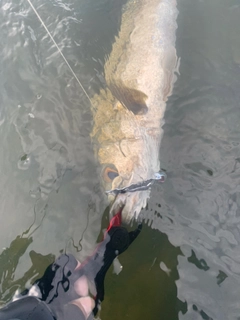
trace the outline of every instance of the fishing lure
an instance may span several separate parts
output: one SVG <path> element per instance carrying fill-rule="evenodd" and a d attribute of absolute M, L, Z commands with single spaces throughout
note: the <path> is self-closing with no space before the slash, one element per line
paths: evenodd
<path fill-rule="evenodd" d="M 154 178 L 150 179 L 134 184 L 131 185 L 127 187 L 122 188 L 118 188 L 107 191 L 105 192 L 108 194 L 115 194 L 115 195 L 129 192 L 133 192 L 137 191 L 148 190 L 156 181 L 159 182 L 165 182 L 167 176 L 165 172 L 164 171 L 160 171 L 154 174 Z"/>

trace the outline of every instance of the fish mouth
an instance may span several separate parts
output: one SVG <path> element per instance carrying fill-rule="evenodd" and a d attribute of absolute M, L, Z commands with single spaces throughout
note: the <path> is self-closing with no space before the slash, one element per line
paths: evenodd
<path fill-rule="evenodd" d="M 116 196 L 110 195 L 108 197 L 110 204 L 111 202 L 110 213 L 110 218 L 113 218 L 121 209 L 121 213 L 122 212 L 125 206 L 126 202 L 126 195 L 120 194 Z"/>
<path fill-rule="evenodd" d="M 111 203 L 110 214 L 110 218 L 111 218 L 115 215 L 121 210 L 122 210 L 122 221 L 124 224 L 128 224 L 133 220 L 138 220 L 138 219 L 141 209 L 146 207 L 147 201 L 150 195 L 150 190 L 145 190 L 143 191 L 138 191 L 130 193 L 119 194 L 115 196 L 111 195 L 109 195 L 109 199 L 112 204 Z"/>

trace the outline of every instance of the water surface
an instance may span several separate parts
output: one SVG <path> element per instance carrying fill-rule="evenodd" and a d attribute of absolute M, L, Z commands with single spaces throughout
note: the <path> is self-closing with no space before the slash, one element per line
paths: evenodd
<path fill-rule="evenodd" d="M 164 134 L 160 152 L 161 167 L 167 171 L 168 179 L 163 185 L 153 187 L 148 207 L 143 212 L 145 223 L 143 231 L 135 243 L 119 258 L 124 269 L 118 276 L 110 271 L 107 276 L 105 284 L 106 294 L 100 315 L 101 319 L 164 319 L 168 320 L 213 319 L 240 319 L 240 191 L 239 187 L 240 167 L 240 152 L 239 148 L 240 126 L 239 95 L 240 79 L 240 6 L 238 2 L 224 0 L 200 1 L 180 0 L 178 6 L 177 53 L 181 57 L 180 72 L 172 96 L 168 102 L 164 128 Z M 101 190 L 89 135 L 92 127 L 91 105 L 26 0 L 2 0 L 0 11 L 1 34 L 0 69 L 0 135 L 1 139 L 0 160 L 0 213 L 1 217 L 0 236 L 1 251 L 0 260 L 0 298 L 3 304 L 7 302 L 18 287 L 22 288 L 41 275 L 47 265 L 63 251 L 71 252 L 81 260 L 94 249 L 102 225 L 106 226 L 106 215 L 101 221 L 106 204 Z M 103 64 L 119 27 L 122 2 L 109 0 L 101 1 L 37 1 L 33 3 L 89 95 L 96 93 L 103 85 Z"/>

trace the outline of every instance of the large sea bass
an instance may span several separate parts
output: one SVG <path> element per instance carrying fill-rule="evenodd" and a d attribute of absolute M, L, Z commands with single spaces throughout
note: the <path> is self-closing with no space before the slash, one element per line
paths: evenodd
<path fill-rule="evenodd" d="M 113 45 L 111 53 L 104 66 L 107 89 L 102 91 L 95 99 L 94 103 L 97 107 L 94 116 L 94 125 L 92 136 L 97 156 L 102 168 L 102 177 L 105 191 L 120 189 L 141 184 L 155 177 L 156 172 L 160 171 L 159 153 L 160 143 L 163 132 L 162 128 L 167 97 L 171 94 L 172 88 L 175 78 L 174 72 L 177 65 L 177 57 L 175 47 L 175 34 L 177 26 L 176 21 L 177 15 L 176 0 L 130 0 L 123 9 L 121 27 Z M 129 222 L 133 217 L 137 218 L 141 209 L 146 206 L 150 191 L 149 189 L 123 193 L 108 193 L 109 200 L 112 204 L 111 212 L 115 213 L 119 208 L 124 206 L 122 214 L 124 222 Z"/>

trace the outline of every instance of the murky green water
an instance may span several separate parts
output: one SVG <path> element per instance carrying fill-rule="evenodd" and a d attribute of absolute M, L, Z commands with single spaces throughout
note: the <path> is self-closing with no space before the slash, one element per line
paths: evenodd
<path fill-rule="evenodd" d="M 213 319 L 240 319 L 240 191 L 239 187 L 240 169 L 240 113 L 239 109 L 240 93 L 240 6 L 238 1 L 217 0 L 207 1 L 179 0 L 178 7 L 177 53 L 181 57 L 180 74 L 172 96 L 168 102 L 164 135 L 160 152 L 162 168 L 167 170 L 168 178 L 164 185 L 153 187 L 148 207 L 143 213 L 145 220 L 144 230 L 134 244 L 119 258 L 124 270 L 117 276 L 109 272 L 105 284 L 106 294 L 100 315 L 101 319 L 164 319 L 168 320 Z M 0 137 L 1 141 L 0 158 L 0 247 L 0 301 L 6 303 L 18 287 L 22 288 L 38 277 L 50 262 L 63 251 L 71 252 L 81 260 L 94 249 L 101 227 L 103 213 L 107 205 L 101 191 L 89 136 L 92 124 L 90 104 L 26 0 L 2 0 L 0 11 L 1 34 L 0 39 Z M 32 1 L 90 96 L 101 88 L 104 56 L 108 54 L 120 23 L 122 1 Z"/>

